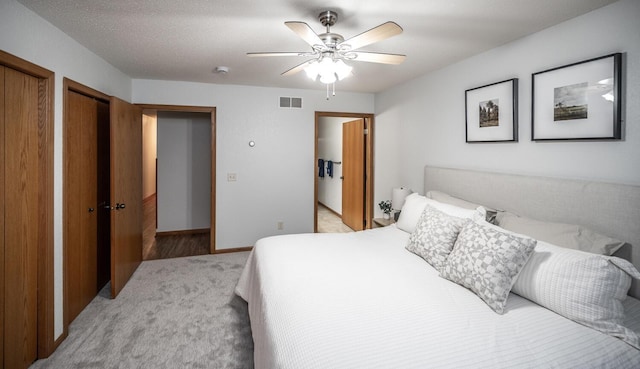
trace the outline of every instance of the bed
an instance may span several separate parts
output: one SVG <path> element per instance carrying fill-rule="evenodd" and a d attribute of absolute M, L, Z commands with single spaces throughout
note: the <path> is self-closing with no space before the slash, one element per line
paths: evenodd
<path fill-rule="evenodd" d="M 527 368 L 640 368 L 640 352 L 637 341 L 617 333 L 580 324 L 556 311 L 563 312 L 564 304 L 542 306 L 511 291 L 499 313 L 476 293 L 465 287 L 440 276 L 441 270 L 406 248 L 416 236 L 404 229 L 411 220 L 406 209 L 397 225 L 348 234 L 307 234 L 276 236 L 259 240 L 252 251 L 236 288 L 236 293 L 248 302 L 254 345 L 254 360 L 256 368 Z M 584 225 L 635 245 L 639 240 L 640 189 L 633 186 L 605 185 L 571 181 L 426 167 L 424 192 L 447 191 L 456 197 L 496 209 L 556 222 L 562 220 Z M 618 322 L 632 337 L 640 331 L 640 302 L 635 297 L 618 297 L 620 307 L 625 312 Z M 599 196 L 626 196 L 623 202 L 614 200 L 615 208 L 596 202 L 597 213 L 579 222 L 566 201 L 579 203 L 583 213 L 595 187 Z M 536 301 L 536 296 L 525 291 L 523 274 L 536 275 L 531 256 L 514 280 L 523 294 Z M 524 196 L 532 182 L 537 189 L 545 183 L 548 197 Z M 609 229 L 608 211 L 628 216 Z M 635 249 L 628 244 L 617 252 L 633 262 Z M 460 187 L 461 179 L 477 184 L 470 188 Z M 539 241 L 531 255 L 535 255 L 543 243 Z M 504 186 L 498 193 L 483 188 L 494 188 Z M 472 221 L 466 221 L 459 239 Z M 546 208 L 542 217 L 535 211 Z M 539 300 L 547 303 L 547 293 Z M 607 268 L 619 270 L 605 262 Z"/>

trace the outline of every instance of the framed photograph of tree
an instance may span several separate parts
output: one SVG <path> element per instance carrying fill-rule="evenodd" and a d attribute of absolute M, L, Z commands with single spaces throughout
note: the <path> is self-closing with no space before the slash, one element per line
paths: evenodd
<path fill-rule="evenodd" d="M 555 68 L 532 74 L 532 141 L 556 140 L 614 140 L 621 139 L 621 65 L 622 53 L 617 53 Z"/>
<path fill-rule="evenodd" d="M 490 142 L 516 142 L 518 138 L 517 111 L 518 79 L 515 78 L 475 88 L 465 90 L 466 132 L 466 143 Z"/>

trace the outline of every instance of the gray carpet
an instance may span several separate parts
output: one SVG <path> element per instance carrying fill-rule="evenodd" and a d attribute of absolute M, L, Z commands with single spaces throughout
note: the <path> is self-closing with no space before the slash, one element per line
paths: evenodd
<path fill-rule="evenodd" d="M 33 364 L 30 369 L 49 368 L 253 368 L 253 346 L 246 302 L 234 294 L 234 288 L 248 256 L 247 252 L 147 261 L 143 262 L 115 301 L 108 298 L 108 285 L 69 326 L 69 335 L 52 356 Z"/>

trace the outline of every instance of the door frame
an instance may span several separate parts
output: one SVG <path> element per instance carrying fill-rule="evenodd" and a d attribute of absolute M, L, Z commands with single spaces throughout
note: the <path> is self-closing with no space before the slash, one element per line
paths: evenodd
<path fill-rule="evenodd" d="M 216 223 L 216 140 L 216 107 L 196 106 L 166 105 L 156 104 L 134 104 L 145 110 L 145 109 L 160 111 L 183 112 L 210 113 L 211 129 L 211 179 L 210 214 L 210 254 L 217 254 L 215 241 L 216 229 L 215 227 Z M 156 166 L 156 175 L 157 173 L 157 164 Z"/>
<path fill-rule="evenodd" d="M 318 161 L 318 131 L 320 118 L 325 117 L 351 118 L 358 119 L 364 119 L 367 132 L 365 136 L 365 144 L 366 148 L 365 157 L 365 200 L 364 204 L 365 224 L 365 229 L 372 229 L 373 209 L 373 189 L 374 167 L 373 163 L 374 157 L 374 150 L 373 146 L 374 138 L 374 114 L 363 113 L 328 112 L 320 111 L 315 111 L 314 166 Z M 318 176 L 317 167 L 314 171 L 314 233 L 318 233 Z"/>
<path fill-rule="evenodd" d="M 37 290 L 37 358 L 46 358 L 53 352 L 66 336 L 64 333 L 56 340 L 54 336 L 55 303 L 54 296 L 54 257 L 53 204 L 54 130 L 54 90 L 55 74 L 51 71 L 20 58 L 0 50 L 0 65 L 11 68 L 39 79 L 40 98 L 38 116 L 40 128 L 38 164 L 39 177 L 43 178 L 38 185 L 38 197 L 39 216 L 37 222 L 38 233 Z M 0 258 L 4 263 L 4 249 Z"/>
<path fill-rule="evenodd" d="M 69 200 L 74 194 L 69 190 L 66 179 L 70 177 L 67 162 L 69 160 L 68 129 L 71 129 L 67 123 L 70 117 L 70 113 L 68 104 L 69 100 L 69 92 L 79 93 L 88 97 L 97 99 L 110 104 L 110 96 L 79 83 L 64 76 L 63 81 L 63 210 L 62 214 L 63 224 L 63 284 L 64 288 L 63 299 L 63 337 L 68 336 L 68 328 L 70 323 L 69 318 L 68 300 L 69 296 L 68 292 L 69 288 L 68 284 L 69 280 L 68 274 L 70 262 L 69 259 L 69 237 L 66 236 L 69 232 L 67 221 L 67 216 L 71 210 L 68 208 Z"/>

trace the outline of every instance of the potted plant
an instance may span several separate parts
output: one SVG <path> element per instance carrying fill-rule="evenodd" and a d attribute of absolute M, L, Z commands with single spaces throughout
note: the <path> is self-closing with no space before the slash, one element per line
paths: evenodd
<path fill-rule="evenodd" d="M 379 204 L 380 209 L 382 210 L 384 215 L 384 219 L 390 219 L 390 213 L 392 209 L 391 201 L 389 200 L 383 200 L 385 201 L 381 201 Z"/>

